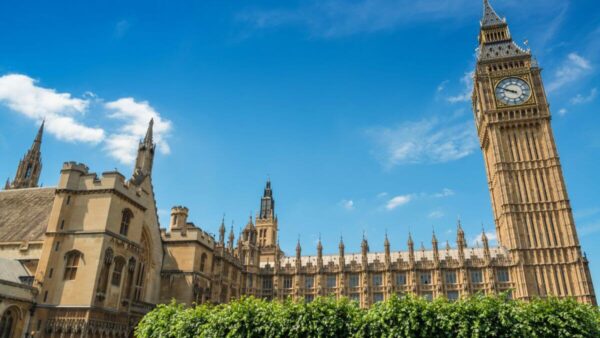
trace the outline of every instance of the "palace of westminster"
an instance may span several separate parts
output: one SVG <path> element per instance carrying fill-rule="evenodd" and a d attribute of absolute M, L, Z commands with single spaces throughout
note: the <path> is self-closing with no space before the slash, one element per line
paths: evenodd
<path fill-rule="evenodd" d="M 0 193 L 0 337 L 128 337 L 141 317 L 156 305 L 174 299 L 182 303 L 222 303 L 247 295 L 274 300 L 293 299 L 310 301 L 319 296 L 349 297 L 365 307 L 396 294 L 415 294 L 426 298 L 445 297 L 451 300 L 473 294 L 506 292 L 515 299 L 527 300 L 544 296 L 573 297 L 581 302 L 597 304 L 587 260 L 581 250 L 551 127 L 551 117 L 539 67 L 529 51 L 521 48 L 512 40 L 507 23 L 495 13 L 488 1 L 484 0 L 472 101 L 475 121 L 486 170 L 498 241 L 498 247 L 490 247 L 484 233 L 481 247 L 470 248 L 459 222 L 455 246 L 439 245 L 434 233 L 430 248 L 415 248 L 409 235 L 406 251 L 391 251 L 389 241 L 385 237 L 384 252 L 370 252 L 367 240 L 363 238 L 360 253 L 347 253 L 340 239 L 338 254 L 325 255 L 319 240 L 316 256 L 303 256 L 299 242 L 292 255 L 284 255 L 277 242 L 279 226 L 271 183 L 267 182 L 257 216 L 250 219 L 237 238 L 221 224 L 217 238 L 190 222 L 188 209 L 181 206 L 172 207 L 169 229 L 160 229 L 152 181 L 152 169 L 155 149 L 151 120 L 146 136 L 139 144 L 134 173 L 128 178 L 118 171 L 105 172 L 99 177 L 82 163 L 64 162 L 56 187 L 39 187 L 43 123 L 32 145 L 20 162 L 15 176 Z"/>

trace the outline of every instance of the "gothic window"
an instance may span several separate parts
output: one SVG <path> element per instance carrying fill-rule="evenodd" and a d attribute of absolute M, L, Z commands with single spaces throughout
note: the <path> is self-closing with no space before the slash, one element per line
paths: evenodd
<path fill-rule="evenodd" d="M 379 292 L 373 294 L 373 299 L 374 303 L 381 302 L 384 300 L 384 296 L 383 293 Z"/>
<path fill-rule="evenodd" d="M 251 275 L 248 275 L 247 278 L 247 282 L 246 284 L 247 288 L 252 288 L 253 286 L 253 280 Z"/>
<path fill-rule="evenodd" d="M 30 164 L 29 163 L 26 169 L 25 178 L 27 178 L 31 177 L 32 171 L 32 165 Z"/>
<path fill-rule="evenodd" d="M 136 263 L 135 257 L 134 259 L 133 257 L 129 259 L 128 266 L 128 272 L 126 286 L 125 299 L 129 299 L 133 282 Z"/>
<path fill-rule="evenodd" d="M 124 258 L 119 256 L 115 258 L 115 264 L 112 276 L 111 283 L 114 286 L 120 286 L 121 282 L 122 273 L 126 262 Z"/>
<path fill-rule="evenodd" d="M 428 301 L 432 301 L 433 299 L 433 293 L 430 291 L 426 292 L 423 292 L 421 295 L 424 299 Z"/>
<path fill-rule="evenodd" d="M 483 282 L 483 278 L 482 271 L 480 270 L 472 270 L 470 273 L 472 283 L 478 284 Z"/>
<path fill-rule="evenodd" d="M 67 280 L 74 280 L 76 276 L 78 266 L 82 255 L 79 251 L 74 250 L 69 252 L 65 255 L 66 264 L 65 265 L 64 279 Z"/>
<path fill-rule="evenodd" d="M 291 289 L 292 287 L 292 277 L 290 276 L 284 276 L 283 281 L 283 288 L 286 289 Z"/>
<path fill-rule="evenodd" d="M 349 277 L 349 286 L 352 287 L 358 287 L 359 285 L 359 278 L 358 274 L 351 274 Z"/>
<path fill-rule="evenodd" d="M 327 288 L 335 288 L 337 283 L 337 279 L 336 275 L 328 275 L 327 278 Z"/>
<path fill-rule="evenodd" d="M 381 286 L 382 284 L 382 275 L 380 274 L 374 274 L 372 278 L 373 286 Z"/>
<path fill-rule="evenodd" d="M 9 308 L 11 309 L 6 310 L 2 316 L 0 320 L 0 338 L 10 338 L 13 336 L 16 324 L 17 319 L 17 315 L 15 312 L 14 308 Z"/>
<path fill-rule="evenodd" d="M 201 272 L 205 272 L 206 263 L 207 257 L 206 253 L 202 253 L 200 263 L 200 270 Z"/>
<path fill-rule="evenodd" d="M 305 295 L 305 302 L 308 303 L 312 302 L 314 299 L 314 295 L 310 294 L 309 295 Z"/>
<path fill-rule="evenodd" d="M 272 290 L 273 286 L 273 280 L 271 276 L 266 276 L 262 278 L 262 289 L 265 290 Z"/>
<path fill-rule="evenodd" d="M 497 273 L 499 282 L 508 282 L 510 281 L 508 269 L 504 268 L 500 269 L 498 269 Z"/>
<path fill-rule="evenodd" d="M 455 301 L 458 300 L 459 296 L 459 292 L 454 290 L 452 291 L 448 291 L 447 294 L 447 299 L 451 301 Z"/>
<path fill-rule="evenodd" d="M 131 220 L 133 218 L 133 214 L 131 210 L 127 208 L 123 210 L 122 215 L 121 223 L 119 233 L 124 236 L 127 236 L 128 231 Z"/>
<path fill-rule="evenodd" d="M 396 276 L 396 285 L 405 285 L 406 283 L 406 274 L 404 273 L 397 273 Z"/>
<path fill-rule="evenodd" d="M 142 298 L 143 285 L 144 277 L 144 272 L 145 266 L 143 262 L 139 262 L 138 267 L 138 272 L 136 280 L 135 279 L 134 294 L 133 299 L 136 301 L 140 301 Z"/>
<path fill-rule="evenodd" d="M 430 285 L 432 281 L 431 280 L 431 273 L 429 272 L 424 272 L 420 274 L 420 284 L 425 285 Z"/>
<path fill-rule="evenodd" d="M 349 296 L 350 300 L 353 301 L 360 302 L 360 294 L 358 293 L 351 293 Z"/>
<path fill-rule="evenodd" d="M 305 287 L 306 289 L 310 289 L 314 288 L 314 276 L 306 276 L 305 279 Z"/>
<path fill-rule="evenodd" d="M 455 284 L 457 283 L 457 279 L 456 272 L 454 271 L 446 271 L 445 274 L 445 280 L 446 284 Z"/>

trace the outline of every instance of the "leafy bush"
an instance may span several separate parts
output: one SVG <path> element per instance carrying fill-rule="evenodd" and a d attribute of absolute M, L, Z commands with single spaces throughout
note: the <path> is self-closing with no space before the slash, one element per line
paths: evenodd
<path fill-rule="evenodd" d="M 369 309 L 360 309 L 356 303 L 347 299 L 319 298 L 309 303 L 288 301 L 284 302 L 271 302 L 249 297 L 218 306 L 202 305 L 190 308 L 174 303 L 159 306 L 145 316 L 136 329 L 136 336 L 141 338 L 196 337 L 210 338 L 223 337 L 269 337 L 273 338 L 352 337 L 368 338 L 373 337 L 583 337 L 600 337 L 600 312 L 597 307 L 581 304 L 572 299 L 561 300 L 553 298 L 528 302 L 512 301 L 503 296 L 484 296 L 478 295 L 455 302 L 440 299 L 430 302 L 418 297 L 410 296 L 399 298 L 395 296 L 384 302 L 377 303 Z"/>

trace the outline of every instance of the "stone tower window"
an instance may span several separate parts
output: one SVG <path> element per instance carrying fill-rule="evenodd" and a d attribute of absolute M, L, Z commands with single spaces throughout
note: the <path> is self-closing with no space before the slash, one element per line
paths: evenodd
<path fill-rule="evenodd" d="M 292 277 L 290 276 L 284 276 L 283 283 L 283 288 L 286 289 L 291 289 L 292 287 Z"/>
<path fill-rule="evenodd" d="M 480 270 L 472 270 L 470 274 L 472 283 L 478 284 L 483 282 L 483 278 L 482 271 Z"/>
<path fill-rule="evenodd" d="M 115 258 L 114 263 L 115 261 L 115 264 L 112 276 L 111 283 L 114 286 L 120 286 L 122 273 L 124 267 L 126 262 L 124 258 L 119 256 Z"/>
<path fill-rule="evenodd" d="M 133 214 L 131 210 L 126 208 L 127 209 L 124 209 L 122 213 L 122 218 L 119 233 L 124 236 L 127 236 L 129 226 L 132 218 L 133 218 Z"/>
<path fill-rule="evenodd" d="M 79 251 L 74 250 L 72 251 L 71 251 L 65 255 L 66 262 L 64 276 L 64 280 L 74 280 L 76 276 L 78 266 L 82 255 Z"/>
<path fill-rule="evenodd" d="M 504 268 L 497 270 L 498 280 L 500 282 L 508 282 L 510 281 L 508 269 Z"/>

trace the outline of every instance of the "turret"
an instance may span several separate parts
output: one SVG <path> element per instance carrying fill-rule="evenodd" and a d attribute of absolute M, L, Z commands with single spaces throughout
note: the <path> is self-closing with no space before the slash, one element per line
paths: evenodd
<path fill-rule="evenodd" d="M 361 244 L 362 267 L 365 271 L 368 267 L 368 257 L 369 247 L 367 239 L 364 233 L 363 234 L 363 238 Z"/>
<path fill-rule="evenodd" d="M 491 255 L 490 251 L 488 238 L 485 232 L 485 229 L 482 229 L 482 240 L 484 251 L 484 258 L 487 264 L 488 263 L 491 261 Z"/>
<path fill-rule="evenodd" d="M 386 267 L 388 267 L 389 268 L 391 264 L 391 255 L 390 244 L 387 233 L 387 230 L 385 234 L 384 245 L 385 261 Z"/>
<path fill-rule="evenodd" d="M 223 216 L 221 224 L 219 228 L 219 245 L 223 247 L 224 247 L 225 235 L 225 219 Z"/>
<path fill-rule="evenodd" d="M 432 248 L 433 250 L 434 262 L 437 264 L 435 265 L 439 264 L 439 256 L 438 245 L 438 241 L 435 234 L 435 231 L 433 231 L 432 238 Z"/>
<path fill-rule="evenodd" d="M 301 266 L 301 251 L 300 238 L 298 237 L 296 249 L 296 270 L 299 271 Z"/>
<path fill-rule="evenodd" d="M 175 206 L 171 208 L 171 213 L 170 226 L 171 230 L 176 229 L 182 229 L 186 227 L 187 221 L 189 211 L 187 207 L 179 206 Z"/>
<path fill-rule="evenodd" d="M 228 241 L 228 247 L 229 251 L 233 253 L 234 247 L 234 235 L 233 224 L 232 224 L 230 229 Z"/>
<path fill-rule="evenodd" d="M 413 266 L 415 262 L 414 249 L 414 243 L 413 241 L 411 232 L 409 232 L 407 246 L 408 244 L 409 258 L 409 263 L 412 267 Z"/>
<path fill-rule="evenodd" d="M 457 245 L 459 256 L 459 261 L 464 264 L 465 257 L 464 250 L 467 246 L 465 238 L 465 235 L 461 225 L 460 219 L 459 218 L 457 225 Z"/>
<path fill-rule="evenodd" d="M 339 261 L 338 263 L 340 268 L 343 272 L 343 270 L 345 266 L 345 247 L 342 236 L 340 236 L 340 240 L 338 248 L 339 248 L 339 254 L 338 259 L 339 257 Z"/>
<path fill-rule="evenodd" d="M 317 245 L 317 266 L 319 270 L 321 270 L 323 266 L 323 248 L 321 240 L 321 236 L 319 234 L 319 237 Z"/>

